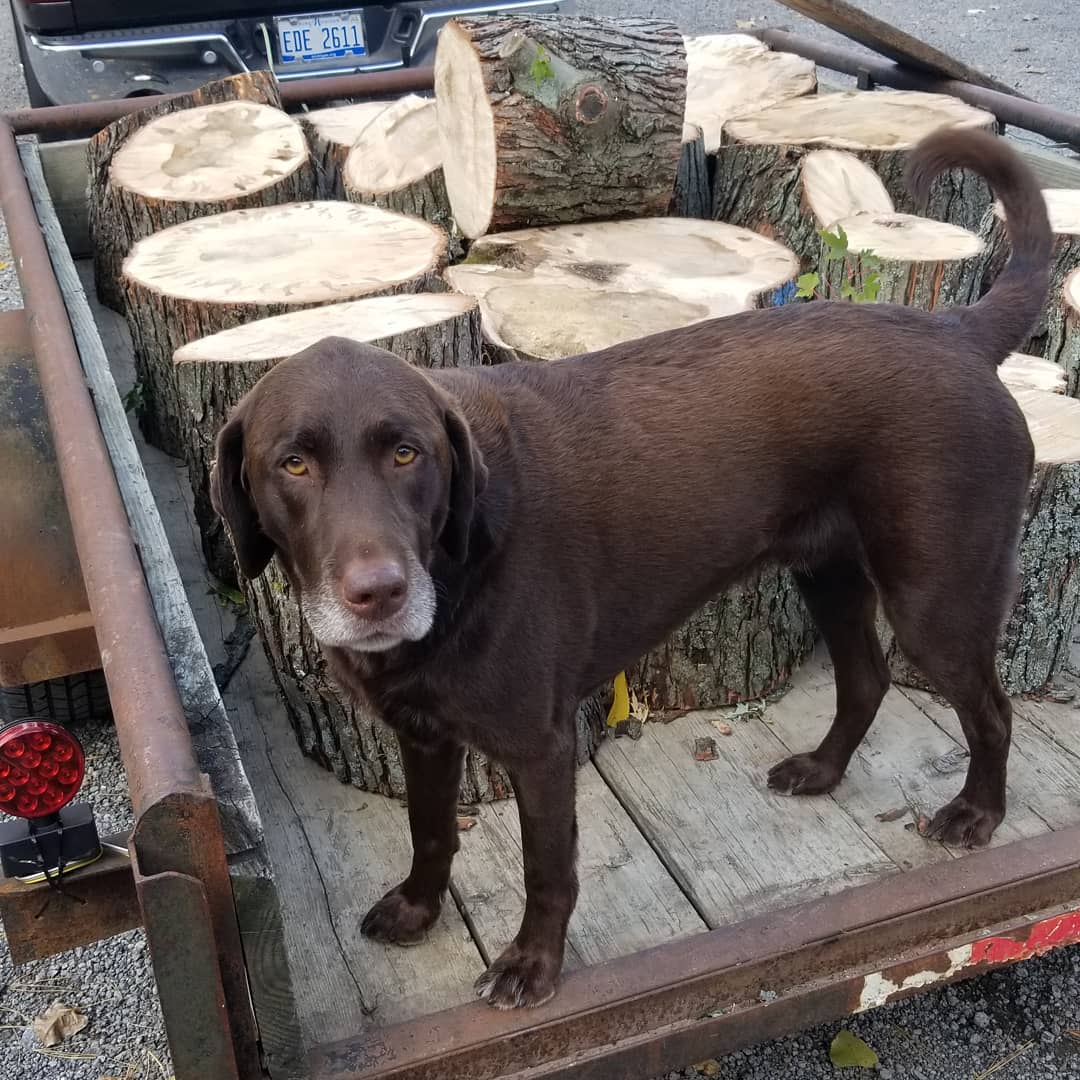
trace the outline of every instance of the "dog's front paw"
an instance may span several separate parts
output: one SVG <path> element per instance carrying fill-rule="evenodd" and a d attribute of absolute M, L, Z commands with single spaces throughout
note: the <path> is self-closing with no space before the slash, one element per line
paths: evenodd
<path fill-rule="evenodd" d="M 769 770 L 767 783 L 769 787 L 782 793 L 794 795 L 813 795 L 826 793 L 834 789 L 842 778 L 842 771 L 835 766 L 816 757 L 814 753 L 806 753 L 792 756 L 780 762 Z"/>
<path fill-rule="evenodd" d="M 399 886 L 389 892 L 372 907 L 364 918 L 361 928 L 362 934 L 375 940 L 405 946 L 418 944 L 438 919 L 441 903 L 438 899 L 417 901 L 408 899 Z"/>
<path fill-rule="evenodd" d="M 555 994 L 562 961 L 546 952 L 525 950 L 514 943 L 476 980 L 475 987 L 477 995 L 496 1008 L 505 1010 L 539 1006 L 551 999 Z"/>
<path fill-rule="evenodd" d="M 961 794 L 947 804 L 935 814 L 924 834 L 927 838 L 937 840 L 949 845 L 967 847 L 979 847 L 988 844 L 996 828 L 1004 816 L 1004 812 L 978 807 Z"/>

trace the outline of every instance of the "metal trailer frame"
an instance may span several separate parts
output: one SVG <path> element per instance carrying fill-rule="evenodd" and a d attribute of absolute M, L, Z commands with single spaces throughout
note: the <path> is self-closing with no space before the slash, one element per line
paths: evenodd
<path fill-rule="evenodd" d="M 315 1049 L 308 1064 L 317 1080 L 403 1080 L 568 1077 L 597 1080 L 653 1075 L 822 1021 L 865 1009 L 1080 940 L 1080 830 L 1079 826 L 862 886 L 567 975 L 556 999 L 536 1010 L 501 1013 L 477 1002 Z M 93 941 L 140 923 L 146 928 L 178 1080 L 245 1080 L 266 1075 L 238 926 L 218 804 L 199 767 L 153 602 L 81 363 L 69 313 L 39 223 L 15 137 L 23 134 L 86 135 L 147 103 L 141 99 L 12 112 L 0 117 L 0 197 L 22 290 L 29 336 L 37 364 L 135 814 L 128 859 L 112 855 L 80 876 L 82 904 L 45 908 L 42 887 L 0 884 L 0 901 L 16 962 Z M 431 89 L 428 69 L 299 82 L 281 88 L 287 104 Z M 1034 131 L 1047 122 L 1039 105 L 978 88 L 984 105 Z M 863 58 L 813 46 L 819 64 L 866 68 Z M 1053 135 L 1073 141 L 1080 138 L 1080 117 L 1058 114 Z M 804 43 L 769 30 L 775 44 L 797 51 Z M 925 76 L 904 74 L 905 86 Z"/>

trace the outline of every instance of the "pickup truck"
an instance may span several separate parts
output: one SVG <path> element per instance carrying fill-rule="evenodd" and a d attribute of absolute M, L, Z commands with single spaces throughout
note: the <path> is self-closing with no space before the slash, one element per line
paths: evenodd
<path fill-rule="evenodd" d="M 189 91 L 209 81 L 256 68 L 271 68 L 280 81 L 431 64 L 438 30 L 453 16 L 502 12 L 543 13 L 569 12 L 573 3 L 566 0 L 504 0 L 492 3 L 445 0 L 370 3 L 342 0 L 330 4 L 298 0 L 11 0 L 17 41 L 31 106 L 51 105 Z"/>

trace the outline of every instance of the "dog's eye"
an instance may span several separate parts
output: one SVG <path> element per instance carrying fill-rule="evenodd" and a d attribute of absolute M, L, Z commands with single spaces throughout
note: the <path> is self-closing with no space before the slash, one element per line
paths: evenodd
<path fill-rule="evenodd" d="M 295 477 L 305 476 L 308 472 L 308 467 L 300 457 L 295 455 L 291 455 L 284 460 L 283 467 L 289 474 Z"/>
<path fill-rule="evenodd" d="M 417 458 L 417 451 L 413 448 L 403 444 L 395 449 L 394 458 L 395 465 L 406 466 L 412 463 Z"/>

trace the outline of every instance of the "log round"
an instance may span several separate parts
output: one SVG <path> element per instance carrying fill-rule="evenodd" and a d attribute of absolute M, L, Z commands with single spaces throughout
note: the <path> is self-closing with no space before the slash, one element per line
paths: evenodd
<path fill-rule="evenodd" d="M 86 154 L 88 177 L 88 225 L 94 262 L 96 291 L 100 302 L 117 311 L 123 312 L 122 263 L 133 242 L 146 233 L 137 231 L 140 222 L 126 223 L 131 211 L 115 204 L 119 194 L 111 179 L 113 159 L 141 129 L 163 117 L 181 115 L 186 111 L 218 103 L 240 101 L 280 108 L 281 101 L 274 75 L 266 71 L 253 71 L 210 83 L 194 91 L 151 104 L 138 112 L 119 119 L 88 140 Z M 190 217 L 217 212 L 213 207 L 207 209 L 189 201 Z"/>
<path fill-rule="evenodd" d="M 364 101 L 351 104 L 314 110 L 301 114 L 298 118 L 305 132 L 318 175 L 318 196 L 325 199 L 344 198 L 342 171 L 349 152 L 364 129 L 382 112 L 393 103 L 386 101 Z"/>
<path fill-rule="evenodd" d="M 485 337 L 501 359 L 553 359 L 606 348 L 614 344 L 766 304 L 777 289 L 792 281 L 797 269 L 793 255 L 782 246 L 748 231 L 710 221 L 675 218 L 650 219 L 523 230 L 487 237 L 473 244 L 465 262 L 449 268 L 444 276 L 454 289 L 480 298 Z"/>
<path fill-rule="evenodd" d="M 700 127 L 687 122 L 684 126 L 682 151 L 669 212 L 673 217 L 694 218 L 706 220 L 711 219 L 711 188 L 708 161 L 703 133 Z"/>
<path fill-rule="evenodd" d="M 703 606 L 660 646 L 649 653 L 627 673 L 628 686 L 655 712 L 718 708 L 767 695 L 781 687 L 814 647 L 817 630 L 789 571 L 776 567 L 766 567 Z"/>
<path fill-rule="evenodd" d="M 896 211 L 923 215 L 976 231 L 991 203 L 990 189 L 983 179 L 967 171 L 954 170 L 937 179 L 928 206 L 917 208 L 904 180 L 908 151 L 924 136 L 947 125 L 994 130 L 994 116 L 947 96 L 907 91 L 855 91 L 792 99 L 724 125 L 723 144 L 716 155 L 713 188 L 713 215 L 715 219 L 750 228 L 781 241 L 809 265 L 817 260 L 816 224 L 804 205 L 802 166 L 808 154 L 818 148 L 842 149 L 862 160 L 877 174 Z"/>
<path fill-rule="evenodd" d="M 452 236 L 455 231 L 444 179 L 435 101 L 411 94 L 380 112 L 358 135 L 346 158 L 342 173 L 342 185 L 345 196 L 349 201 L 374 205 L 423 218 L 439 226 Z"/>
<path fill-rule="evenodd" d="M 685 107 L 686 57 L 683 39 L 672 24 L 652 20 L 514 16 L 453 20 L 441 31 L 435 61 L 435 86 L 443 164 L 450 205 L 460 230 L 469 238 L 516 227 L 665 214 L 669 206 L 680 158 Z"/>
<path fill-rule="evenodd" d="M 688 66 L 686 120 L 702 128 L 707 153 L 714 154 L 722 143 L 722 129 L 725 122 L 754 113 L 788 99 L 815 93 L 817 88 L 816 66 L 814 62 L 790 53 L 774 51 L 752 36 L 743 34 L 719 34 L 687 37 L 685 41 Z"/>
<path fill-rule="evenodd" d="M 178 225 L 139 241 L 123 265 L 129 327 L 132 333 L 140 395 L 139 416 L 149 442 L 190 462 L 200 526 L 210 534 L 214 519 L 204 492 L 206 479 L 200 458 L 191 458 L 193 421 L 200 404 L 182 397 L 172 357 L 186 343 L 251 320 L 334 302 L 402 292 L 418 292 L 436 285 L 445 259 L 446 235 L 428 223 L 377 208 L 338 202 L 309 202 L 262 209 L 235 211 Z M 228 581 L 233 576 L 232 557 L 226 544 L 219 543 L 206 550 L 211 570 Z"/>
<path fill-rule="evenodd" d="M 998 671 L 1008 694 L 1039 693 L 1059 675 L 1068 660 L 1072 637 L 1080 609 L 1080 575 L 1076 571 L 1080 553 L 1080 401 L 1066 395 L 1034 389 L 1015 389 L 1009 386 L 1025 415 L 1035 446 L 1036 469 L 1019 550 L 1019 588 L 1013 609 L 1004 628 L 998 653 Z M 879 616 L 879 627 L 894 682 L 923 689 L 934 689 L 901 653 L 885 620 Z"/>
<path fill-rule="evenodd" d="M 1075 340 L 1075 321 L 1078 305 L 1070 303 L 1066 282 L 1080 267 L 1080 189 L 1044 189 L 1043 194 L 1055 239 L 1051 264 L 1050 284 L 1047 299 L 1023 351 L 1051 358 L 1066 371 L 1066 392 L 1072 396 L 1080 396 L 1080 343 Z M 972 284 L 970 300 L 976 300 L 989 289 L 1006 264 L 1011 250 L 1007 235 L 1003 208 L 998 201 L 984 220 L 985 253 L 980 263 L 978 280 Z"/>

